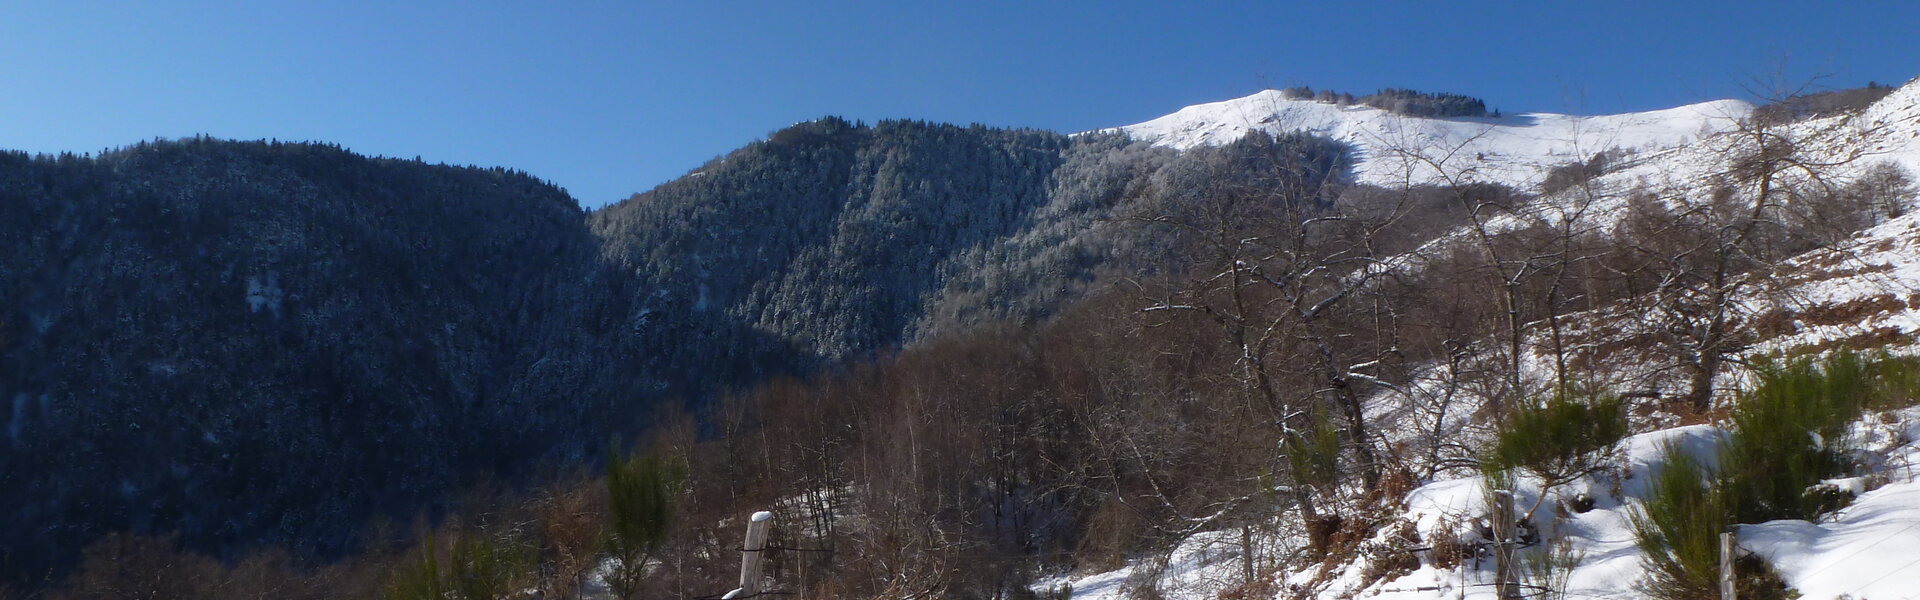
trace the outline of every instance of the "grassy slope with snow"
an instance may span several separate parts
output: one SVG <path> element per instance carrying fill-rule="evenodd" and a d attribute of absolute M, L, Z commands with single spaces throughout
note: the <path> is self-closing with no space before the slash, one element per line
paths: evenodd
<path fill-rule="evenodd" d="M 1920 407 L 1870 416 L 1855 425 L 1869 461 L 1883 465 L 1880 475 L 1893 482 L 1867 491 L 1826 522 L 1778 521 L 1740 526 L 1741 548 L 1766 557 L 1805 598 L 1822 600 L 1848 594 L 1855 598 L 1899 598 L 1920 589 L 1920 470 L 1920 446 Z M 1635 585 L 1643 577 L 1642 555 L 1635 545 L 1630 518 L 1661 465 L 1660 447 L 1671 443 L 1711 466 L 1721 432 L 1712 426 L 1696 425 L 1661 430 L 1631 437 L 1621 445 L 1625 479 L 1603 474 L 1551 490 L 1534 517 L 1549 538 L 1565 536 L 1584 557 L 1568 579 L 1568 597 L 1623 600 L 1646 597 Z M 1331 577 L 1322 578 L 1318 566 L 1282 574 L 1282 582 L 1310 590 L 1314 597 L 1375 597 L 1390 600 L 1432 600 L 1456 598 L 1494 598 L 1492 560 L 1469 560 L 1454 568 L 1436 569 L 1423 553 L 1421 567 L 1404 575 L 1373 583 L 1360 579 L 1367 566 L 1361 561 L 1337 566 Z M 1242 576 L 1237 539 L 1230 531 L 1197 535 L 1172 553 L 1155 583 L 1168 599 L 1209 599 L 1239 583 Z M 1423 540 L 1433 540 L 1437 531 L 1482 519 L 1487 513 L 1483 480 L 1478 476 L 1432 482 L 1406 495 L 1404 519 L 1414 523 Z M 1130 586 L 1141 584 L 1144 565 L 1136 564 L 1118 571 L 1045 581 L 1042 587 L 1070 581 L 1076 599 L 1115 600 L 1128 597 Z M 1584 491 L 1597 500 L 1592 511 L 1555 519 L 1554 503 Z M 1523 480 L 1516 492 L 1516 507 L 1523 512 L 1541 496 L 1537 485 Z"/>
<path fill-rule="evenodd" d="M 1388 149 L 1414 139 L 1456 149 L 1447 166 L 1469 156 L 1475 164 L 1465 169 L 1488 180 L 1526 187 L 1536 185 L 1547 168 L 1611 146 L 1642 151 L 1636 165 L 1603 178 L 1602 187 L 1621 188 L 1655 179 L 1683 186 L 1724 167 L 1725 144 L 1712 135 L 1752 108 L 1742 103 L 1712 103 L 1649 113 L 1585 118 L 1532 114 L 1501 119 L 1443 120 L 1400 117 L 1379 110 L 1282 99 L 1276 91 L 1187 109 L 1166 117 L 1121 129 L 1138 138 L 1176 147 L 1226 143 L 1255 128 L 1278 132 L 1302 129 L 1355 143 L 1362 157 L 1357 169 L 1363 181 L 1389 184 L 1407 181 L 1405 168 L 1382 159 Z M 1837 482 L 1863 493 L 1826 522 L 1780 521 L 1740 526 L 1741 548 L 1767 558 L 1807 599 L 1920 597 L 1920 411 L 1919 407 L 1864 417 L 1854 427 L 1873 475 Z M 1825 345 L 1879 331 L 1905 337 L 1894 348 L 1912 352 L 1911 340 L 1920 333 L 1920 215 L 1908 215 L 1869 229 L 1842 248 L 1817 251 L 1789 261 L 1783 283 L 1745 300 L 1759 312 L 1776 311 L 1785 325 L 1760 342 L 1762 351 Z M 1569 580 L 1569 598 L 1640 598 L 1641 552 L 1635 547 L 1628 519 L 1660 465 L 1659 446 L 1674 443 L 1711 466 L 1720 430 L 1696 424 L 1635 435 L 1623 444 L 1624 478 L 1601 474 L 1551 492 L 1560 498 L 1586 491 L 1598 501 L 1592 511 L 1554 519 L 1554 497 L 1543 503 L 1539 520 L 1550 535 L 1566 535 L 1584 558 Z M 1123 598 L 1131 586 L 1152 581 L 1169 599 L 1212 598 L 1241 581 L 1239 551 L 1230 532 L 1200 534 L 1175 550 L 1158 570 L 1139 563 L 1113 572 L 1050 580 L 1046 584 L 1072 583 L 1075 598 Z M 1308 585 L 1313 596 L 1421 599 L 1493 597 L 1490 560 L 1437 570 L 1424 555 L 1420 569 L 1382 581 L 1362 581 L 1363 559 L 1322 572 L 1318 566 L 1281 574 L 1281 597 L 1288 597 L 1287 584 Z M 1920 173 L 1920 80 L 1915 80 L 1852 118 L 1819 118 L 1796 127 L 1828 131 L 1824 151 L 1893 162 Z M 1404 516 L 1426 540 L 1445 524 L 1469 523 L 1486 515 L 1482 478 L 1474 476 L 1430 482 L 1406 495 Z M 1378 405 L 1368 412 L 1391 423 L 1387 430 L 1429 427 L 1415 412 Z M 1523 510 L 1541 496 L 1538 487 L 1522 481 L 1515 500 Z M 1271 542 L 1262 552 L 1281 555 L 1299 544 L 1298 539 Z M 1862 306 L 1843 322 L 1833 322 L 1831 307 Z M 1459 421 L 1446 428 L 1471 436 L 1469 424 Z"/>

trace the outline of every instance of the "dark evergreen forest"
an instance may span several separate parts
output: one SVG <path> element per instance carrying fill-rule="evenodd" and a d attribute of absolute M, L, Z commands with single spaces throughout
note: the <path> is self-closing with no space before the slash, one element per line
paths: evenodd
<path fill-rule="evenodd" d="M 194 140 L 140 144 L 96 157 L 0 155 L 0 394 L 10 401 L 0 459 L 0 563 L 15 578 L 62 565 L 82 545 L 109 531 L 177 533 L 197 547 L 218 551 L 271 541 L 326 554 L 350 548 L 352 527 L 380 514 L 410 514 L 484 472 L 514 473 L 534 465 L 577 460 L 635 414 L 665 380 L 627 330 L 631 314 L 631 278 L 605 264 L 576 204 L 563 192 L 522 173 L 360 157 L 328 145 Z"/>

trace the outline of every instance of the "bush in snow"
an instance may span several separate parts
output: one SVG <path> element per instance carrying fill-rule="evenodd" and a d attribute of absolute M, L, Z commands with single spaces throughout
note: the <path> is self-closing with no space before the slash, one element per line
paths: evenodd
<path fill-rule="evenodd" d="M 1569 581 L 1572 574 L 1584 559 L 1584 552 L 1574 548 L 1570 539 L 1562 538 L 1544 544 L 1533 551 L 1521 553 L 1519 557 L 1521 569 L 1527 580 L 1541 589 L 1541 597 L 1551 600 L 1566 600 Z"/>
<path fill-rule="evenodd" d="M 1838 508 L 1844 499 L 1808 492 L 1822 480 L 1844 474 L 1850 469 L 1853 444 L 1847 434 L 1847 425 L 1859 417 L 1863 404 L 1880 392 L 1870 372 L 1874 364 L 1850 352 L 1837 352 L 1817 362 L 1804 358 L 1781 365 L 1762 364 L 1757 373 L 1757 385 L 1741 397 L 1732 414 L 1732 427 L 1722 453 L 1720 479 L 1727 495 L 1731 514 L 1738 522 L 1756 523 L 1785 518 L 1813 520 L 1823 513 Z"/>
<path fill-rule="evenodd" d="M 1851 497 L 1819 485 L 1822 480 L 1842 475 L 1851 469 L 1855 443 L 1847 434 L 1848 426 L 1860 416 L 1864 407 L 1909 403 L 1919 375 L 1912 360 L 1881 357 L 1869 360 L 1842 350 L 1817 360 L 1805 356 L 1782 364 L 1756 360 L 1755 387 L 1742 395 L 1733 410 L 1727 441 L 1720 449 L 1718 473 L 1711 473 L 1691 456 L 1670 447 L 1663 452 L 1664 468 L 1657 473 L 1640 511 L 1631 516 L 1639 546 L 1647 554 L 1646 592 L 1662 600 L 1713 596 L 1718 568 L 1718 534 L 1734 523 L 1759 523 L 1779 519 L 1813 520 L 1844 505 Z M 1749 557 L 1736 563 L 1741 598 L 1789 598 L 1795 595 L 1764 560 Z"/>
<path fill-rule="evenodd" d="M 1669 447 L 1662 450 L 1663 467 L 1655 475 L 1643 504 L 1630 518 L 1637 544 L 1645 554 L 1647 578 L 1643 583 L 1644 591 L 1653 597 L 1663 600 L 1682 600 L 1711 597 L 1717 595 L 1718 537 L 1730 524 L 1727 502 L 1720 489 L 1710 481 L 1708 470 L 1690 455 L 1678 448 Z"/>
<path fill-rule="evenodd" d="M 1496 473 L 1518 470 L 1539 478 L 1545 490 L 1568 483 L 1604 468 L 1607 451 L 1626 435 L 1628 426 L 1622 400 L 1615 396 L 1559 393 L 1547 400 L 1524 403 L 1508 414 L 1494 440 L 1481 459 L 1483 470 L 1488 472 L 1492 481 Z"/>
<path fill-rule="evenodd" d="M 1920 357 L 1906 356 L 1881 356 L 1867 366 L 1873 385 L 1872 393 L 1864 400 L 1864 407 L 1870 410 L 1891 411 L 1913 406 L 1920 401 Z"/>

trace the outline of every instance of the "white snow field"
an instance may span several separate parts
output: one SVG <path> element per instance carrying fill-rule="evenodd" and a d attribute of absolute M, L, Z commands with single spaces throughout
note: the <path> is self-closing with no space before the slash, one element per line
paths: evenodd
<path fill-rule="evenodd" d="M 1526 113 L 1493 118 L 1417 118 L 1360 105 L 1344 106 L 1316 101 L 1286 99 L 1279 91 L 1267 90 L 1243 98 L 1192 106 L 1143 123 L 1106 130 L 1123 132 L 1135 139 L 1178 149 L 1230 143 L 1255 130 L 1276 134 L 1303 131 L 1349 143 L 1356 149 L 1355 174 L 1362 183 L 1393 185 L 1440 183 L 1441 172 L 1425 161 L 1442 162 L 1449 177 L 1465 172 L 1470 180 L 1528 188 L 1538 184 L 1551 168 L 1613 148 L 1643 152 L 1672 148 L 1730 128 L 1753 111 L 1753 104 L 1736 100 L 1720 100 L 1656 111 L 1596 116 Z M 1407 155 L 1408 150 L 1420 151 L 1421 159 Z"/>

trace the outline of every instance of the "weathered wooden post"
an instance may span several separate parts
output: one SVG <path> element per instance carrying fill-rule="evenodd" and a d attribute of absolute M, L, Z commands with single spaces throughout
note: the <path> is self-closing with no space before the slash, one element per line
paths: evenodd
<path fill-rule="evenodd" d="M 761 570 L 766 542 L 772 517 L 772 512 L 761 511 L 753 514 L 750 518 L 744 544 L 742 548 L 742 563 L 740 585 L 741 597 L 749 597 L 760 594 Z"/>
<path fill-rule="evenodd" d="M 1242 564 L 1243 570 L 1243 583 L 1251 590 L 1255 576 L 1255 546 L 1250 525 L 1241 525 Z"/>
<path fill-rule="evenodd" d="M 1720 596 L 1721 600 L 1736 600 L 1737 594 L 1735 583 L 1735 571 L 1734 567 L 1736 547 L 1736 537 L 1734 531 L 1727 531 L 1720 534 L 1719 558 L 1720 562 L 1719 576 Z"/>
<path fill-rule="evenodd" d="M 1510 600 L 1519 598 L 1515 565 L 1513 558 L 1513 546 L 1515 535 L 1515 526 L 1512 491 L 1496 490 L 1493 494 L 1494 502 L 1492 520 L 1496 577 L 1496 597 L 1502 600 Z"/>

